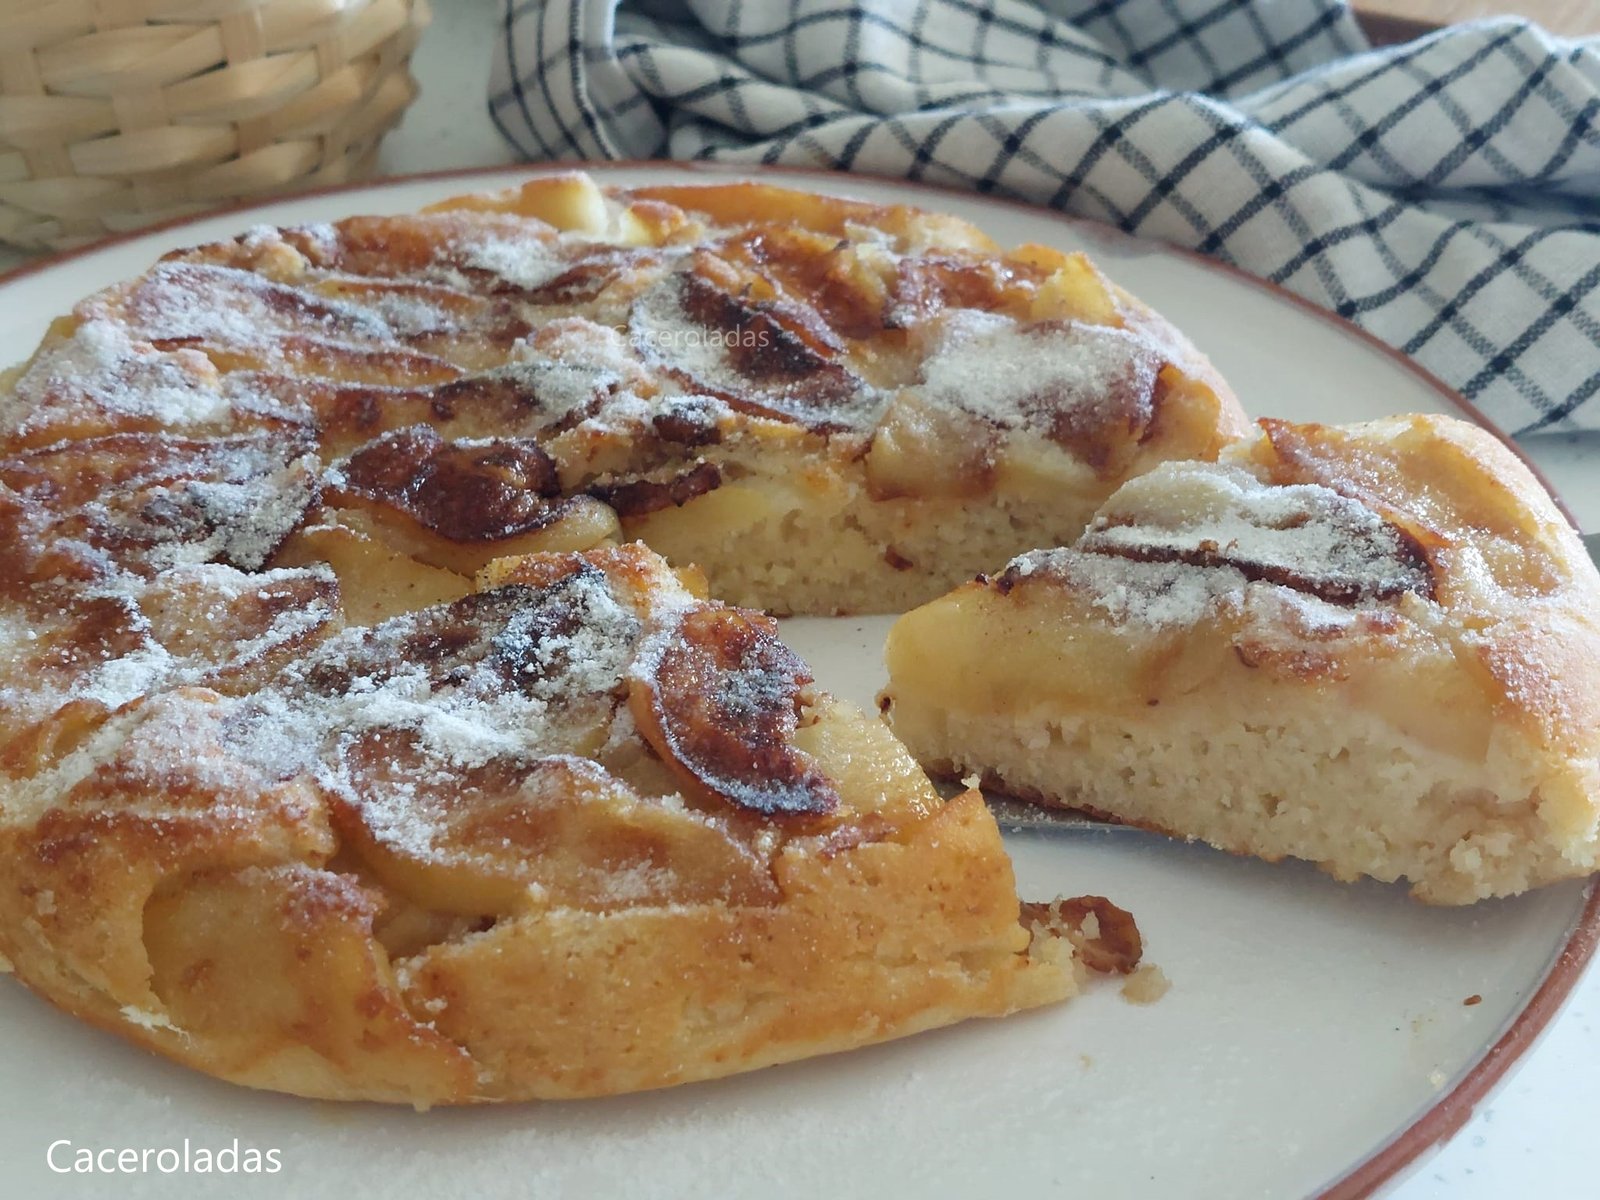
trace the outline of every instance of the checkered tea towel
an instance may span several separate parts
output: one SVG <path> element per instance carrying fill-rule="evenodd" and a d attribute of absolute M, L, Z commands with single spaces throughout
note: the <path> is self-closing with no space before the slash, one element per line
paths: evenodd
<path fill-rule="evenodd" d="M 490 109 L 504 134 L 530 158 L 709 158 L 745 164 L 788 163 L 926 180 L 1035 201 L 1222 258 L 1347 317 L 1451 383 L 1509 432 L 1600 429 L 1600 39 L 1560 40 L 1525 22 L 1505 19 L 1454 27 L 1403 46 L 1373 52 L 1341 0 L 508 0 L 491 83 Z"/>

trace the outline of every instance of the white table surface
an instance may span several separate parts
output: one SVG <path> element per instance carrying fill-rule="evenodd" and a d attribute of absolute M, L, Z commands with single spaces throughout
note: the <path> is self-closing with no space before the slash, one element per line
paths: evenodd
<path fill-rule="evenodd" d="M 1393 1200 L 1508 1200 L 1527 1196 L 1539 1200 L 1589 1200 L 1600 1195 L 1600 1153 L 1596 1150 L 1600 1118 L 1600 1040 L 1593 1032 L 1593 1018 L 1600 1013 L 1600 971 L 1591 969 L 1536 1048 L 1448 1145 L 1423 1161 L 1385 1194 Z M 423 90 L 420 98 L 382 148 L 381 170 L 388 174 L 504 164 L 517 158 L 488 121 L 484 101 L 484 82 L 501 6 L 498 0 L 434 0 L 435 23 L 425 34 L 413 64 Z M 1526 441 L 1524 447 L 1561 490 L 1575 497 L 1577 480 L 1600 470 L 1600 436 L 1553 435 Z M 1600 488 L 1589 486 L 1584 501 L 1573 506 L 1585 531 L 1600 531 Z M 0 271 L 28 259 L 25 255 L 0 249 Z"/>

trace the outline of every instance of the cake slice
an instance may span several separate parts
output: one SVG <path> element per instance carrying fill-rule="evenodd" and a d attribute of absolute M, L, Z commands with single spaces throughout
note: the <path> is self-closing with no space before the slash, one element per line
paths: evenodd
<path fill-rule="evenodd" d="M 1267 422 L 1215 464 L 1168 463 L 1121 487 L 1071 548 L 1035 551 L 903 617 L 890 633 L 884 710 L 895 731 L 924 765 L 944 775 L 981 774 L 987 786 L 1267 859 L 1306 858 L 1340 879 L 1405 880 L 1419 900 L 1456 905 L 1592 873 L 1600 862 L 1600 578 L 1573 530 L 1529 471 L 1490 434 L 1451 418 L 1413 415 L 1345 427 Z"/>

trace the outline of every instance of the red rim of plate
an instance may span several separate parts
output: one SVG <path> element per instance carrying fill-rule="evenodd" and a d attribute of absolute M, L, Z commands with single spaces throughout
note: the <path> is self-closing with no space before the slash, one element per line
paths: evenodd
<path fill-rule="evenodd" d="M 1573 990 L 1600 942 L 1600 881 L 1590 881 L 1583 908 L 1539 987 L 1502 1034 L 1449 1090 L 1416 1119 L 1322 1191 L 1318 1200 L 1357 1200 L 1371 1195 L 1434 1147 L 1450 1139 L 1538 1040 Z M 547 175 L 570 171 L 661 170 L 740 180 L 775 174 L 797 181 L 850 179 L 852 173 L 810 167 L 665 160 L 617 160 L 604 162 L 515 164 L 416 173 L 348 183 L 249 201 L 149 225 L 20 265 L 0 275 L 0 288 L 89 254 L 175 228 L 294 201 L 344 193 L 372 191 L 433 181 L 470 180 L 491 175 Z M 1533 472 L 1574 526 L 1572 513 L 1537 466 L 1474 405 L 1419 364 L 1356 325 L 1283 288 L 1232 265 L 1171 244 L 1151 242 L 1160 249 L 1222 273 L 1295 306 L 1378 351 L 1422 381 L 1468 419 L 1496 436 Z M 1023 201 L 897 177 L 871 175 L 871 185 L 897 187 L 916 194 L 944 194 L 970 202 L 1016 210 L 1102 231 L 1115 228 Z"/>

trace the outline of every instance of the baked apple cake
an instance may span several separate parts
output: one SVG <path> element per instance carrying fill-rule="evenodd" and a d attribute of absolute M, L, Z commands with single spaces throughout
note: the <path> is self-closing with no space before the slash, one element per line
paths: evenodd
<path fill-rule="evenodd" d="M 1338 878 L 1404 879 L 1422 901 L 1460 904 L 1595 872 L 1600 856 L 1600 578 L 1573 530 L 1529 471 L 1489 433 L 1447 417 L 1412 416 L 1342 427 L 1267 421 L 1215 463 L 1168 463 L 1122 486 L 1070 548 L 1038 550 L 903 617 L 890 633 L 884 711 L 914 756 L 938 773 L 976 773 L 1001 790 L 1269 859 L 1306 858 Z"/>
<path fill-rule="evenodd" d="M 339 620 L 341 582 L 325 566 L 261 569 L 218 561 L 154 568 L 216 539 L 162 513 L 159 532 L 76 538 L 61 520 L 7 539 L 6 775 L 0 808 L 0 948 L 25 982 L 67 1009 L 182 1061 L 236 1082 L 309 1096 L 438 1103 L 605 1094 L 706 1078 L 1058 1000 L 1076 990 L 1071 947 L 1036 921 L 1025 928 L 1000 836 L 976 792 L 945 802 L 882 724 L 817 690 L 765 615 L 697 598 L 659 558 L 638 544 L 499 560 L 468 594 L 363 626 Z M 42 575 L 52 545 L 66 555 L 62 576 Z"/>
<path fill-rule="evenodd" d="M 1054 1001 L 1074 991 L 1079 966 L 1130 969 L 1139 952 L 1128 922 L 1100 898 L 1022 909 L 996 826 L 975 791 L 945 801 L 884 727 L 818 690 L 765 615 L 723 601 L 794 613 L 891 608 L 927 598 L 997 555 L 1073 536 L 1114 487 L 1172 457 L 1211 458 L 1242 425 L 1235 403 L 1196 351 L 1081 258 L 1033 246 L 1003 254 L 961 221 L 747 185 L 604 192 L 575 174 L 405 215 L 273 230 L 170 255 L 145 275 L 83 301 L 0 390 L 0 965 L 66 1009 L 224 1079 L 311 1096 L 437 1103 L 595 1095 L 701 1079 Z"/>
<path fill-rule="evenodd" d="M 315 532 L 298 535 L 289 556 L 364 572 L 346 602 L 385 608 L 383 555 L 394 552 L 448 573 L 417 578 L 417 595 L 440 596 L 495 556 L 580 548 L 617 536 L 644 541 L 677 565 L 698 564 L 719 599 L 779 613 L 902 612 L 1016 552 L 1073 538 L 1116 485 L 1165 459 L 1208 459 L 1247 426 L 1236 402 L 1199 351 L 1082 257 L 1033 244 L 1003 253 L 976 228 L 952 218 L 751 184 L 601 190 L 585 175 L 569 175 L 446 202 L 422 213 L 254 233 L 169 256 L 144 276 L 92 298 L 59 323 L 0 403 L 0 447 L 14 451 L 115 434 L 200 438 L 276 434 L 312 439 L 327 467 Z M 400 472 L 412 487 L 376 498 Z"/>

